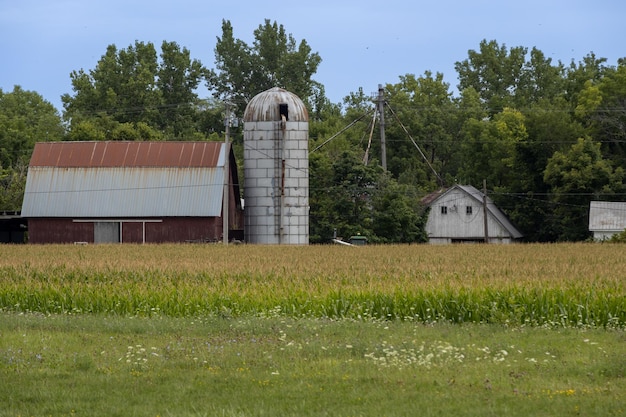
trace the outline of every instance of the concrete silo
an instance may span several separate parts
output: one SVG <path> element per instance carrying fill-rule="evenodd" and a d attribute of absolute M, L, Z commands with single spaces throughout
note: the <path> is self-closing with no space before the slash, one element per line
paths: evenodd
<path fill-rule="evenodd" d="M 295 94 L 279 88 L 272 88 L 255 96 L 247 105 L 244 115 L 244 197 L 245 201 L 244 214 L 245 223 L 244 227 L 245 241 L 254 244 L 298 244 L 303 245 L 309 243 L 309 174 L 308 151 L 308 112 L 303 102 Z"/>

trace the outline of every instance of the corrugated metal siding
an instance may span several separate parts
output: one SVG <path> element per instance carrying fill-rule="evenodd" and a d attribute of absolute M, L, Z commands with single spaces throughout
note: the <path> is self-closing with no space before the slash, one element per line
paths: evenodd
<path fill-rule="evenodd" d="M 62 168 L 31 165 L 28 173 L 22 212 L 22 217 L 141 217 L 182 216 L 221 216 L 224 176 L 223 167 L 206 168 L 154 167 L 94 168 Z"/>
<path fill-rule="evenodd" d="M 156 167 L 215 167 L 224 165 L 222 143 L 218 142 L 117 142 L 103 141 L 101 142 L 48 142 L 36 144 L 30 162 L 31 167 L 39 166 L 54 167 Z"/>
<path fill-rule="evenodd" d="M 589 231 L 602 231 L 619 232 L 626 229 L 626 202 L 615 202 L 593 201 L 590 203 L 589 224 Z"/>

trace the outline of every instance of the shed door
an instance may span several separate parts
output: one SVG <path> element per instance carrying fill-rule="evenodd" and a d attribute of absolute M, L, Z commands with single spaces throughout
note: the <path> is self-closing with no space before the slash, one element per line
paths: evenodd
<path fill-rule="evenodd" d="M 94 243 L 120 243 L 120 222 L 94 222 Z"/>

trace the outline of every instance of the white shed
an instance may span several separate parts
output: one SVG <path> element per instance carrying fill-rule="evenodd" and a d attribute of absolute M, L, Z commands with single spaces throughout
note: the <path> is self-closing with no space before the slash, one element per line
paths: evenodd
<path fill-rule="evenodd" d="M 621 232 L 626 229 L 626 202 L 590 201 L 589 224 L 589 229 L 593 234 L 594 240 L 605 240 L 610 239 L 613 235 Z"/>
<path fill-rule="evenodd" d="M 426 225 L 426 230 L 431 244 L 463 243 L 485 242 L 485 214 L 483 200 L 484 194 L 473 186 L 465 185 L 454 185 L 453 187 L 431 194 L 422 201 L 431 208 Z M 511 243 L 523 236 L 502 211 L 498 209 L 491 199 L 487 198 L 487 235 L 489 243 Z"/>

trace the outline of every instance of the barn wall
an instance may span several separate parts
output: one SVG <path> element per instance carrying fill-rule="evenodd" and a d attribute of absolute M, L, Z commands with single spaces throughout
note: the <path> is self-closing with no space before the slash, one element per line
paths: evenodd
<path fill-rule="evenodd" d="M 43 244 L 48 243 L 67 243 L 82 242 L 93 243 L 94 239 L 94 227 L 93 223 L 74 223 L 72 219 L 64 218 L 29 218 L 28 225 L 29 243 Z"/>
<path fill-rule="evenodd" d="M 199 242 L 218 241 L 222 238 L 222 223 L 221 218 L 205 217 L 190 217 L 186 218 L 164 218 L 159 222 L 145 222 L 145 243 L 188 242 L 195 241 Z M 83 242 L 94 243 L 94 223 L 83 219 L 77 222 L 67 218 L 60 219 L 56 218 L 32 218 L 28 220 L 29 236 L 29 242 L 37 244 L 68 243 Z M 143 243 L 143 222 L 131 221 L 124 222 L 122 219 L 122 243 Z"/>
<path fill-rule="evenodd" d="M 211 218 L 189 217 L 187 218 L 164 218 L 162 223 L 146 223 L 146 243 L 186 242 L 191 241 L 219 241 L 222 237 L 222 218 Z"/>
<path fill-rule="evenodd" d="M 124 222 L 122 225 L 122 243 L 143 243 L 143 224 L 138 222 Z"/>

